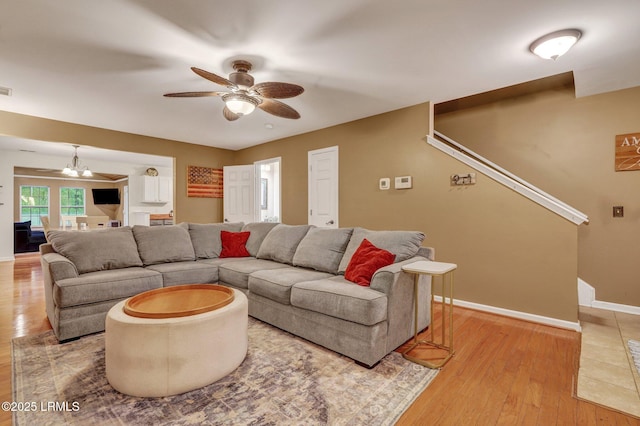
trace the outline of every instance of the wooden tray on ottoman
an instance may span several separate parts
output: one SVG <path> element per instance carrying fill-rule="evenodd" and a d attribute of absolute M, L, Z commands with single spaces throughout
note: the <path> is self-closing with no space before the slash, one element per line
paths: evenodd
<path fill-rule="evenodd" d="M 234 299 L 234 292 L 230 288 L 215 284 L 191 284 L 187 285 L 180 285 L 147 291 L 130 298 L 126 302 L 123 309 L 126 314 L 134 317 L 159 319 L 189 316 L 215 310 L 231 303 Z"/>

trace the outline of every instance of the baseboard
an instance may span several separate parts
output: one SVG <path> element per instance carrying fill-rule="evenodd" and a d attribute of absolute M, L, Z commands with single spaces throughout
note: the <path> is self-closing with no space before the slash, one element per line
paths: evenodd
<path fill-rule="evenodd" d="M 13 261 L 15 260 L 15 257 L 13 256 L 9 256 L 11 257 L 0 257 L 0 262 L 4 262 Z"/>
<path fill-rule="evenodd" d="M 596 300 L 595 288 L 584 281 L 578 278 L 578 285 L 579 305 L 607 310 L 632 314 L 640 315 L 640 307 L 636 306 L 600 301 Z"/>
<path fill-rule="evenodd" d="M 631 314 L 640 315 L 640 307 L 636 306 L 620 304 L 608 302 L 600 301 L 595 300 L 591 305 L 591 307 L 601 309 L 614 311 Z"/>
<path fill-rule="evenodd" d="M 575 331 L 582 331 L 579 322 L 573 322 L 522 312 L 486 305 L 455 299 L 454 300 L 454 306 L 458 306 L 491 313 L 523 320 Z M 442 302 L 442 297 L 440 296 L 434 296 L 435 301 Z M 448 297 L 444 300 L 448 303 Z"/>
<path fill-rule="evenodd" d="M 595 300 L 595 288 L 583 280 L 578 277 L 578 301 L 580 306 L 592 306 L 592 304 Z"/>

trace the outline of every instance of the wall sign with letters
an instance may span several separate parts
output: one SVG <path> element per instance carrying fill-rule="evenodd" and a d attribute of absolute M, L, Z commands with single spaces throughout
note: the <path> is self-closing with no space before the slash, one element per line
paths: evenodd
<path fill-rule="evenodd" d="M 615 171 L 619 171 L 640 170 L 640 133 L 634 133 L 630 134 L 615 135 Z"/>

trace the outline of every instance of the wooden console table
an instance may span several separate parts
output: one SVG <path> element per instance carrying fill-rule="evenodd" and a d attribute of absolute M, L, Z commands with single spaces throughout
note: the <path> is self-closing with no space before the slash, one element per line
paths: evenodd
<path fill-rule="evenodd" d="M 414 324 L 414 339 L 412 344 L 402 353 L 404 358 L 416 363 L 432 368 L 440 368 L 446 364 L 454 354 L 453 343 L 453 279 L 454 272 L 457 268 L 457 264 L 431 261 L 418 261 L 401 267 L 403 271 L 414 274 L 414 298 L 415 304 L 414 311 L 415 315 Z M 441 304 L 442 310 L 441 320 L 442 332 L 440 344 L 434 340 L 434 294 L 435 278 L 432 282 L 432 288 L 430 300 L 430 341 L 418 340 L 418 311 L 419 307 L 418 296 L 418 284 L 420 275 L 441 276 L 442 298 Z M 407 354 L 412 350 L 421 344 L 444 350 L 447 352 L 445 357 L 436 362 L 432 362 L 413 357 Z M 445 334 L 446 324 L 445 315 L 446 307 L 445 286 L 447 275 L 449 284 L 450 293 L 449 298 L 449 319 L 448 323 L 449 333 L 448 345 L 445 340 Z"/>

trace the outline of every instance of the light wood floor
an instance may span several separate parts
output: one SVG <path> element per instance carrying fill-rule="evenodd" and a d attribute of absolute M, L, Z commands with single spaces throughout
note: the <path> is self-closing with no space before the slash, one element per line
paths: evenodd
<path fill-rule="evenodd" d="M 455 355 L 426 390 L 401 418 L 397 425 L 581 425 L 640 425 L 640 420 L 573 398 L 573 382 L 579 357 L 580 333 L 525 322 L 457 307 L 454 311 Z M 11 375 L 10 342 L 13 337 L 39 333 L 50 328 L 45 314 L 41 272 L 38 254 L 17 255 L 16 262 L 0 262 L 0 401 L 11 401 Z M 11 418 L 8 412 L 0 412 L 0 425 L 11 424 Z"/>

